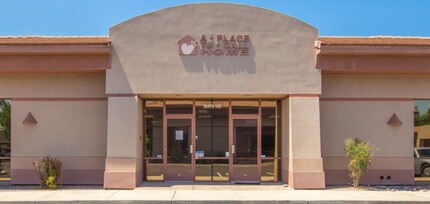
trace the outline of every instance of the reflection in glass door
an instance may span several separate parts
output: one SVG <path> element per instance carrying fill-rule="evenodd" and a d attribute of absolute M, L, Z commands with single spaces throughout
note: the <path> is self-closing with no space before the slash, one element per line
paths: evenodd
<path fill-rule="evenodd" d="M 260 179 L 259 175 L 258 154 L 259 147 L 258 146 L 258 118 L 247 118 L 233 119 L 233 139 L 232 150 L 233 164 L 232 169 L 233 173 L 232 177 L 232 181 L 238 182 L 242 181 L 245 182 L 258 182 Z"/>
<path fill-rule="evenodd" d="M 192 119 L 171 119 L 167 118 L 167 142 L 166 146 L 167 156 L 166 168 L 165 181 L 194 181 L 193 172 L 193 167 L 192 163 L 193 159 L 193 146 L 192 137 L 193 133 L 192 126 Z"/>

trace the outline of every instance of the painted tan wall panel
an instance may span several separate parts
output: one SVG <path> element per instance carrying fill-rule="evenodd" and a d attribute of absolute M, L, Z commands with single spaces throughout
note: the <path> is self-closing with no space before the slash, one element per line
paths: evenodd
<path fill-rule="evenodd" d="M 352 138 L 357 137 L 362 138 L 377 146 L 379 149 L 374 155 L 378 157 L 412 157 L 413 149 L 413 114 L 414 108 L 413 101 L 402 102 L 378 101 L 368 102 L 370 101 L 342 101 L 338 102 L 328 101 L 320 101 L 321 113 L 321 133 L 322 153 L 323 157 L 344 156 L 344 139 L 350 137 Z M 391 126 L 386 124 L 389 119 L 395 112 L 402 122 L 401 126 Z"/>
<path fill-rule="evenodd" d="M 138 122 L 141 115 L 139 115 L 139 106 L 138 97 L 109 97 L 108 101 L 109 105 L 108 110 L 109 114 L 108 123 L 108 137 L 107 150 L 108 148 L 107 156 L 115 158 L 116 157 L 130 157 L 134 158 L 142 154 L 138 155 L 139 150 L 138 145 L 141 149 L 141 139 L 139 135 L 142 124 Z"/>
<path fill-rule="evenodd" d="M 128 158 L 122 157 L 120 158 L 106 158 L 106 168 L 105 170 L 109 172 L 132 172 L 136 171 L 136 158 Z"/>
<path fill-rule="evenodd" d="M 85 169 L 104 170 L 105 166 L 105 157 L 57 157 L 61 160 L 63 169 Z M 24 157 L 20 156 L 14 156 L 11 161 L 11 168 L 14 169 L 34 169 L 33 162 L 33 161 L 37 161 L 43 157 L 27 156 Z"/>
<path fill-rule="evenodd" d="M 371 76 L 355 75 L 324 75 L 322 81 L 322 94 L 321 98 L 357 98 L 361 97 L 374 98 L 430 98 L 430 76 L 420 75 L 422 76 L 408 75 L 401 76 L 393 75 L 375 75 Z"/>
<path fill-rule="evenodd" d="M 313 44 L 317 38 L 317 30 L 313 27 L 289 16 L 264 9 L 242 5 L 210 3 L 179 6 L 170 8 L 143 15 L 117 25 L 110 29 L 110 39 L 112 43 L 112 69 L 107 69 L 107 93 L 138 93 L 142 94 L 161 93 L 191 93 L 195 94 L 216 93 L 232 94 L 239 93 L 270 93 L 274 94 L 297 93 L 314 93 L 319 94 L 321 90 L 321 77 L 320 70 L 316 69 L 316 51 Z M 249 56 L 202 56 L 198 54 L 194 56 L 180 56 L 177 42 L 186 35 L 190 35 L 198 42 L 204 33 L 207 37 L 215 35 L 249 35 L 251 40 Z"/>
<path fill-rule="evenodd" d="M 414 158 L 412 157 L 374 157 L 372 160 L 372 165 L 370 169 L 377 170 L 377 169 L 382 170 L 386 169 L 397 170 L 414 170 Z M 349 159 L 345 157 L 325 157 L 324 156 L 323 161 L 324 170 L 328 169 L 335 170 L 346 170 L 348 165 Z"/>
<path fill-rule="evenodd" d="M 68 74 L 70 75 L 50 74 L 4 75 L 3 73 L 0 77 L 0 98 L 29 97 L 105 97 L 105 74 L 82 74 L 76 75 Z"/>
<path fill-rule="evenodd" d="M 296 158 L 317 158 L 321 156 L 320 135 L 320 118 L 318 113 L 320 112 L 319 101 L 319 97 L 295 97 L 289 99 L 289 122 L 290 120 L 289 129 L 289 148 L 290 156 Z"/>
<path fill-rule="evenodd" d="M 284 99 L 286 100 L 282 100 L 281 105 L 282 106 L 281 111 L 281 124 L 282 122 L 281 129 L 281 134 L 281 139 L 282 145 L 281 143 L 282 151 L 281 149 L 282 155 L 282 161 L 281 166 L 282 164 L 282 170 L 281 174 L 282 178 L 282 181 L 286 183 L 288 182 L 289 161 L 289 144 L 290 146 L 289 139 L 289 126 L 290 122 L 289 117 L 289 99 Z"/>
<path fill-rule="evenodd" d="M 85 185 L 89 184 L 93 185 L 94 184 L 99 184 L 97 185 L 103 184 L 103 169 L 65 169 L 62 171 L 63 175 L 61 183 L 64 184 L 74 184 Z M 35 170 L 33 169 L 14 169 L 11 173 L 11 179 L 10 183 L 14 185 L 15 184 L 36 184 L 34 185 L 40 184 L 40 180 L 39 180 Z"/>
<path fill-rule="evenodd" d="M 360 180 L 360 185 L 415 185 L 414 178 L 414 170 L 390 170 L 392 169 L 375 170 L 371 169 L 364 174 Z M 334 170 L 325 170 L 326 180 L 326 185 L 343 185 L 352 183 L 351 179 L 348 175 L 348 170 L 340 170 L 336 169 Z M 380 177 L 383 176 L 383 179 Z M 390 176 L 390 179 L 387 177 Z"/>
<path fill-rule="evenodd" d="M 143 157 L 143 152 L 144 140 L 146 132 L 146 129 L 144 132 L 143 128 L 144 124 L 143 111 L 144 111 L 143 106 L 143 99 L 142 101 L 139 97 L 138 103 L 137 124 L 137 131 L 138 139 L 136 143 L 136 157 L 141 158 Z M 139 160 L 136 162 L 140 163 L 140 167 L 141 169 L 142 165 L 143 160 Z"/>
<path fill-rule="evenodd" d="M 107 101 L 12 101 L 12 157 L 17 156 L 44 156 L 49 155 L 53 156 L 96 157 L 106 157 L 107 117 Z M 22 122 L 30 111 L 38 122 L 36 125 L 24 125 Z"/>
<path fill-rule="evenodd" d="M 144 119 L 143 116 L 143 101 L 139 98 L 138 105 L 138 118 L 137 120 L 139 125 L 138 126 L 137 133 L 139 138 L 137 139 L 136 146 L 136 185 L 139 185 L 143 180 L 143 153 L 144 140 L 146 136 L 145 136 L 143 128 Z M 146 134 L 146 129 L 145 132 Z"/>
<path fill-rule="evenodd" d="M 283 136 L 282 140 L 289 142 L 284 142 L 284 146 L 288 143 L 288 186 L 295 188 L 325 188 L 325 181 L 321 156 L 320 131 L 319 98 L 314 96 L 295 96 L 283 101 L 283 105 L 287 105 L 287 107 L 283 106 L 283 108 L 287 108 L 289 110 L 282 112 L 283 116 L 287 116 L 288 127 L 283 129 Z M 282 173 L 287 173 L 283 168 Z M 284 181 L 286 180 L 285 175 L 283 177 Z M 284 158 L 282 162 L 287 162 Z"/>

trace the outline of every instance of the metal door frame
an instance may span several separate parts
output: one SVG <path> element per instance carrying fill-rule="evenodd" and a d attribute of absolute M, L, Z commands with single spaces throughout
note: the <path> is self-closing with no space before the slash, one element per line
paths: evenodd
<path fill-rule="evenodd" d="M 188 181 L 192 182 L 195 181 L 195 127 L 195 101 L 193 101 L 193 109 L 192 114 L 166 114 L 166 104 L 164 100 L 163 109 L 163 116 L 164 114 L 163 121 L 163 171 L 165 176 L 164 176 L 163 180 L 166 182 L 167 168 L 167 142 L 168 144 L 167 137 L 167 129 L 168 125 L 167 121 L 170 119 L 178 119 L 191 120 L 191 129 L 190 142 L 192 146 L 190 149 L 191 161 L 192 177 L 193 179 L 184 181 Z"/>

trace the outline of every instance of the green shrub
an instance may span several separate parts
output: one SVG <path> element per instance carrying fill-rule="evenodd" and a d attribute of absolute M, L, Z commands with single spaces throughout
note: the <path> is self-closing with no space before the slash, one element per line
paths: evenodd
<path fill-rule="evenodd" d="M 45 189 L 57 189 L 57 182 L 58 184 L 60 180 L 61 182 L 62 174 L 62 165 L 61 161 L 57 158 L 52 158 L 49 156 L 47 156 L 38 161 L 33 162 L 36 171 L 41 183 L 41 187 Z"/>
<path fill-rule="evenodd" d="M 366 172 L 371 165 L 371 160 L 374 154 L 374 151 L 376 151 L 376 147 L 370 144 L 370 142 L 366 142 L 358 138 L 347 138 L 345 141 L 346 148 L 345 149 L 346 157 L 351 158 L 348 165 L 349 175 L 351 177 L 354 188 L 358 186 L 361 176 Z"/>

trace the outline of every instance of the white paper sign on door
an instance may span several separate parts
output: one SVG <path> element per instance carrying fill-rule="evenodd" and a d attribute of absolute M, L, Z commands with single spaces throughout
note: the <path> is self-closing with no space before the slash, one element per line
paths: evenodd
<path fill-rule="evenodd" d="M 175 139 L 178 140 L 183 140 L 183 130 L 176 130 L 175 133 Z"/>

